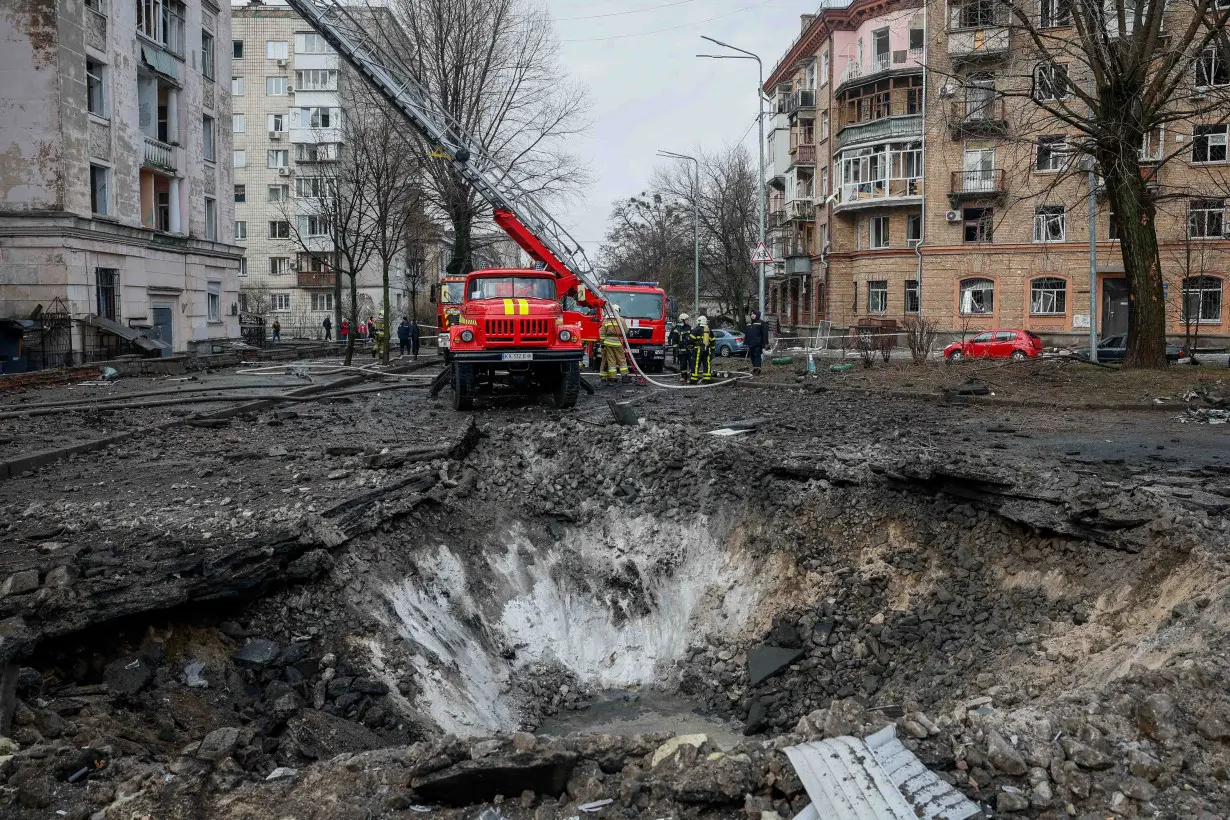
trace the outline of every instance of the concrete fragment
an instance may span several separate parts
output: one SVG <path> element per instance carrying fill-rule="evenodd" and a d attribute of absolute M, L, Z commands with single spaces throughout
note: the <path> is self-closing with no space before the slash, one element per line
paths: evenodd
<path fill-rule="evenodd" d="M 1207 740 L 1230 741 L 1230 723 L 1223 719 L 1215 715 L 1210 714 L 1201 719 L 1197 725 L 1197 732 Z"/>
<path fill-rule="evenodd" d="M 256 669 L 262 669 L 273 663 L 281 653 L 281 647 L 276 642 L 259 638 L 252 641 L 233 654 L 232 658 L 238 665 Z"/>
<path fill-rule="evenodd" d="M 203 663 L 197 662 L 191 662 L 186 665 L 184 671 L 186 685 L 190 688 L 207 688 L 209 685 L 207 680 L 202 676 L 205 668 Z"/>
<path fill-rule="evenodd" d="M 0 599 L 10 595 L 23 594 L 36 590 L 39 585 L 39 575 L 37 570 L 32 569 L 22 571 L 9 575 L 0 586 Z"/>
<path fill-rule="evenodd" d="M 286 767 L 276 767 L 265 779 L 269 781 L 284 779 L 290 779 L 296 777 L 298 773 L 297 769 Z"/>
<path fill-rule="evenodd" d="M 472 746 L 470 750 L 471 759 L 477 760 L 490 755 L 498 751 L 502 747 L 502 743 L 498 740 L 492 739 L 477 742 Z"/>
<path fill-rule="evenodd" d="M 1143 803 L 1151 802 L 1157 795 L 1157 788 L 1152 785 L 1148 781 L 1138 777 L 1128 777 L 1121 783 L 1120 790 L 1126 795 L 1134 800 Z"/>
<path fill-rule="evenodd" d="M 651 760 L 651 767 L 655 767 L 675 753 L 682 745 L 688 745 L 699 748 L 708 741 L 708 736 L 704 734 L 692 734 L 673 737 L 658 747 Z"/>
<path fill-rule="evenodd" d="M 1137 704 L 1135 715 L 1138 727 L 1144 735 L 1160 742 L 1173 741 L 1180 733 L 1180 724 L 1183 718 L 1181 711 L 1172 698 L 1163 694 L 1153 694 Z"/>
<path fill-rule="evenodd" d="M 1026 774 L 1029 768 L 1020 753 L 998 732 L 990 731 L 988 735 L 987 758 L 999 772 L 1015 776 L 1021 776 Z"/>
<path fill-rule="evenodd" d="M 214 762 L 221 760 L 230 756 L 238 744 L 240 729 L 233 727 L 224 727 L 210 732 L 202 741 L 194 755 L 199 759 Z"/>
<path fill-rule="evenodd" d="M 45 586 L 50 587 L 65 587 L 71 585 L 76 577 L 76 570 L 69 566 L 63 565 L 52 568 L 48 572 L 45 579 Z"/>
<path fill-rule="evenodd" d="M 1065 736 L 1060 741 L 1066 757 L 1081 768 L 1095 770 L 1107 769 L 1113 767 L 1113 761 L 1110 757 L 1091 747 L 1078 741 L 1071 737 Z"/>
<path fill-rule="evenodd" d="M 749 683 L 754 686 L 769 678 L 787 666 L 803 657 L 804 651 L 800 648 L 791 648 L 766 645 L 760 645 L 748 653 L 748 669 Z"/>
<path fill-rule="evenodd" d="M 1028 798 L 1018 789 L 1008 786 L 1004 786 L 997 795 L 996 806 L 997 811 L 1007 813 L 1019 812 L 1028 809 L 1030 805 Z"/>
<path fill-rule="evenodd" d="M 104 668 L 103 679 L 112 694 L 120 696 L 132 696 L 139 692 L 152 681 L 155 670 L 153 664 L 145 657 L 139 654 L 127 654 L 111 662 Z"/>

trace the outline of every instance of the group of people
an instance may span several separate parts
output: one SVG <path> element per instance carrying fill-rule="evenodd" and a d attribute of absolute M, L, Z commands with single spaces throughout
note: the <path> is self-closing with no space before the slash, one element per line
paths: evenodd
<path fill-rule="evenodd" d="M 695 327 L 691 323 L 691 317 L 685 313 L 680 315 L 668 343 L 673 347 L 675 361 L 679 366 L 681 382 L 690 384 L 711 383 L 713 376 L 712 365 L 716 344 L 716 336 L 709 326 L 708 317 L 702 314 L 697 317 Z M 753 375 L 760 375 L 764 348 L 768 345 L 769 337 L 768 326 L 763 320 L 759 311 L 752 311 L 745 332 L 745 342 L 752 365 Z"/>
<path fill-rule="evenodd" d="M 419 352 L 421 331 L 417 322 L 403 316 L 397 329 L 401 355 L 412 355 L 416 360 Z M 355 325 L 356 340 L 362 342 L 371 339 L 379 343 L 383 341 L 383 323 L 379 323 L 370 315 L 366 320 L 361 320 Z M 343 317 L 338 328 L 338 341 L 345 344 L 348 340 L 351 332 L 351 324 L 348 317 Z M 333 324 L 331 317 L 326 316 L 322 323 L 325 340 L 331 340 Z M 280 326 L 275 319 L 274 326 L 274 339 L 278 339 L 280 335 Z M 373 348 L 373 355 L 382 345 L 377 343 Z"/>

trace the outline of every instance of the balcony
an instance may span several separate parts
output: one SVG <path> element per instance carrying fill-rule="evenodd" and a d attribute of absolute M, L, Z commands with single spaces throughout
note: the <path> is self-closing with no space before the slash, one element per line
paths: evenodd
<path fill-rule="evenodd" d="M 1008 56 L 1010 43 L 1008 9 L 994 0 L 967 0 L 960 3 L 953 3 L 949 8 L 948 33 L 948 53 L 954 61 Z"/>
<path fill-rule="evenodd" d="M 853 81 L 876 77 L 890 71 L 908 69 L 920 69 L 921 50 L 910 51 L 900 50 L 875 54 L 864 62 L 854 59 L 850 59 L 838 76 L 837 87 L 839 91 L 847 84 Z"/>
<path fill-rule="evenodd" d="M 971 98 L 950 102 L 949 129 L 953 139 L 972 137 L 1000 136 L 1006 134 L 1008 127 L 1005 102 L 1001 96 L 988 99 Z"/>
<path fill-rule="evenodd" d="M 809 199 L 797 199 L 788 202 L 786 212 L 788 221 L 811 221 L 815 219 L 816 206 L 815 202 Z"/>
<path fill-rule="evenodd" d="M 173 146 L 144 134 L 144 155 L 143 166 L 169 172 L 176 172 L 176 167 L 174 161 L 174 150 Z"/>
<path fill-rule="evenodd" d="M 816 104 L 816 93 L 814 89 L 800 89 L 791 94 L 788 107 L 786 113 L 793 115 L 805 111 L 814 111 Z"/>
<path fill-rule="evenodd" d="M 787 258 L 785 264 L 784 275 L 789 276 L 810 275 L 812 271 L 812 259 L 808 256 L 796 256 Z"/>
<path fill-rule="evenodd" d="M 810 258 L 812 255 L 812 250 L 809 244 L 804 242 L 797 236 L 792 236 L 782 243 L 780 249 L 778 259 L 805 258 Z"/>
<path fill-rule="evenodd" d="M 842 184 L 837 189 L 837 198 L 834 204 L 834 211 L 853 210 L 872 207 L 881 207 L 920 202 L 923 194 L 923 180 L 920 176 L 909 178 L 892 178 Z"/>
<path fill-rule="evenodd" d="M 793 149 L 792 167 L 801 166 L 814 166 L 816 163 L 816 145 L 800 144 Z"/>
<path fill-rule="evenodd" d="M 955 210 L 961 203 L 978 200 L 1002 199 L 1006 193 L 1006 171 L 1002 169 L 978 169 L 952 172 L 950 190 L 948 196 L 951 205 Z"/>
<path fill-rule="evenodd" d="M 923 133 L 923 125 L 922 116 L 916 114 L 884 117 L 866 122 L 847 125 L 839 131 L 836 140 L 837 149 L 857 143 L 921 137 Z"/>
<path fill-rule="evenodd" d="M 334 272 L 330 271 L 318 271 L 302 270 L 297 272 L 297 286 L 301 288 L 327 288 L 332 289 L 335 285 L 336 278 Z"/>
<path fill-rule="evenodd" d="M 773 230 L 782 227 L 787 221 L 785 209 L 777 209 L 768 211 L 766 218 L 766 230 Z"/>

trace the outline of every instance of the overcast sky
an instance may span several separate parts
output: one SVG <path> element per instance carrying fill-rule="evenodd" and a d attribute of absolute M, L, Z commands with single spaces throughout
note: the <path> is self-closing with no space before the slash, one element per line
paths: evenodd
<path fill-rule="evenodd" d="M 718 48 L 700 39 L 702 33 L 757 53 L 764 62 L 766 75 L 798 35 L 800 14 L 816 11 L 818 0 L 544 0 L 556 24 L 564 67 L 589 89 L 592 127 L 576 148 L 579 154 L 590 165 L 595 180 L 574 213 L 557 215 L 582 243 L 595 263 L 613 200 L 641 193 L 658 159 L 658 148 L 692 154 L 696 149 L 715 150 L 742 139 L 751 151 L 756 151 L 756 63 L 751 60 L 707 60 L 694 57 Z"/>

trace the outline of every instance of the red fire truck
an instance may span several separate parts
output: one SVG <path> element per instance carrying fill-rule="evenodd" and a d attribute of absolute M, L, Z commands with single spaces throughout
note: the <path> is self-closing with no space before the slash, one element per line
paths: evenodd
<path fill-rule="evenodd" d="M 610 280 L 603 284 L 603 295 L 608 302 L 619 306 L 621 316 L 627 327 L 628 344 L 640 367 L 645 373 L 661 373 L 664 369 L 667 346 L 667 295 L 657 282 L 623 281 Z M 601 342 L 599 336 L 600 318 L 596 312 L 576 314 L 581 322 L 582 336 L 592 363 L 597 367 L 601 354 Z"/>
<path fill-rule="evenodd" d="M 437 308 L 437 355 L 443 357 L 447 360 L 449 351 L 449 337 L 448 328 L 460 315 L 460 306 L 462 302 L 466 276 L 444 276 L 439 283 L 431 288 L 430 298 Z"/>

